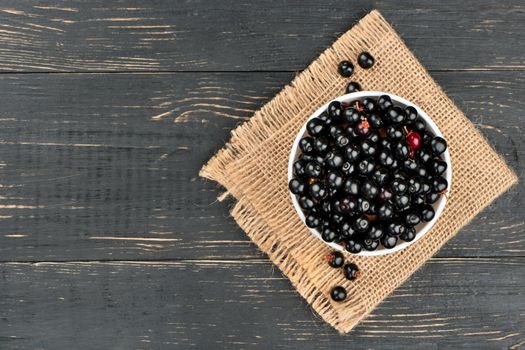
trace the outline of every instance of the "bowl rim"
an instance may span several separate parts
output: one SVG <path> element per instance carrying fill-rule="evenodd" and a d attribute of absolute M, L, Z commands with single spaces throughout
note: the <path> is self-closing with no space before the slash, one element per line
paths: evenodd
<path fill-rule="evenodd" d="M 306 126 L 308 121 L 318 116 L 327 109 L 328 105 L 334 101 L 345 102 L 352 101 L 366 97 L 378 97 L 384 95 L 388 95 L 395 103 L 405 106 L 413 106 L 416 110 L 419 116 L 423 118 L 430 130 L 437 136 L 443 137 L 442 133 L 428 114 L 417 105 L 408 100 L 396 95 L 387 92 L 377 91 L 361 91 L 342 95 L 330 100 L 319 108 L 306 119 L 298 133 L 291 148 L 288 163 L 288 183 L 293 177 L 293 165 L 299 153 L 298 145 L 300 140 L 306 132 Z M 443 211 L 452 185 L 452 168 L 451 159 L 448 148 L 443 154 L 443 159 L 447 164 L 447 168 L 445 175 L 448 185 L 445 193 L 433 206 L 435 211 L 435 215 L 433 219 L 426 223 L 422 223 L 417 226 L 422 225 L 418 231 L 414 240 L 410 242 L 400 241 L 394 248 L 390 249 L 383 248 L 373 251 L 369 251 L 363 250 L 358 253 L 350 253 L 339 244 L 331 242 L 326 242 L 322 239 L 321 235 L 316 229 L 308 228 L 313 235 L 332 248 L 350 254 L 360 256 L 380 256 L 397 252 L 407 247 L 422 238 L 432 227 L 436 223 Z M 304 225 L 305 223 L 305 216 L 299 205 L 297 198 L 292 192 L 288 190 L 292 200 L 293 206 Z"/>

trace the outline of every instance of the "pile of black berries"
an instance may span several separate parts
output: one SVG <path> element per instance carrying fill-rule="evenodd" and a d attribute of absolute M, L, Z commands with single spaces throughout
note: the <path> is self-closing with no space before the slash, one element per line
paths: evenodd
<path fill-rule="evenodd" d="M 448 164 L 441 158 L 447 147 L 446 141 L 431 132 L 414 107 L 402 107 L 394 104 L 388 95 L 383 95 L 376 99 L 368 97 L 351 103 L 331 102 L 326 111 L 307 122 L 307 134 L 298 142 L 301 153 L 293 165 L 294 176 L 289 183 L 290 191 L 297 196 L 298 202 L 304 213 L 306 225 L 318 231 L 326 242 L 336 242 L 344 246 L 350 253 L 358 253 L 364 249 L 372 252 L 382 246 L 388 249 L 395 247 L 399 239 L 408 242 L 414 240 L 417 234 L 416 227 L 420 222 L 432 220 L 435 214 L 432 204 L 436 202 L 449 186 L 444 176 Z"/>

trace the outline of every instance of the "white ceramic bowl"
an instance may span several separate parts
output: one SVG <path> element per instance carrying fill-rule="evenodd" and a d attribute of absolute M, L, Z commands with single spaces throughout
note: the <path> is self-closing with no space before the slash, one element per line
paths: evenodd
<path fill-rule="evenodd" d="M 372 97 L 377 98 L 382 95 L 388 95 L 395 104 L 403 107 L 412 106 L 417 110 L 418 114 L 426 123 L 428 128 L 437 136 L 443 137 L 439 129 L 429 116 L 421 109 L 417 105 L 398 96 L 384 92 L 370 91 L 361 91 L 356 93 L 346 94 L 328 102 L 311 115 L 300 130 L 294 142 L 290 153 L 288 167 L 288 183 L 293 177 L 293 164 L 300 154 L 300 150 L 298 146 L 300 139 L 306 134 L 306 125 L 309 120 L 318 116 L 327 109 L 328 104 L 333 101 L 350 102 L 368 97 Z M 414 240 L 410 242 L 406 242 L 399 240 L 396 246 L 391 249 L 387 249 L 380 245 L 376 251 L 368 251 L 364 250 L 355 255 L 368 256 L 377 256 L 392 253 L 400 250 L 412 244 L 423 237 L 430 229 L 439 218 L 445 206 L 446 202 L 445 196 L 441 196 L 439 200 L 433 204 L 435 215 L 433 219 L 429 222 L 423 222 L 416 226 L 416 236 Z M 449 185 L 446 191 L 447 195 L 451 187 L 452 179 L 452 169 L 450 156 L 448 149 L 442 154 L 442 158 L 447 164 L 447 169 L 444 175 Z M 301 208 L 295 195 L 290 192 L 294 208 L 303 222 L 305 221 L 305 216 Z M 341 251 L 346 251 L 339 244 L 324 242 L 334 249 Z M 309 229 L 318 239 L 322 240 L 320 232 L 314 229 Z"/>

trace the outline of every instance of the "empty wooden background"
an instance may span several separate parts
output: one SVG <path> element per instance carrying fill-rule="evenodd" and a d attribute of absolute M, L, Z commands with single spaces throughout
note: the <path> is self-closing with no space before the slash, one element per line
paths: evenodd
<path fill-rule="evenodd" d="M 281 1 L 57 0 L 53 1 L 3 0 L 0 6 L 0 349 L 6 349 L 383 349 L 525 349 L 525 246 L 524 187 L 522 182 L 492 204 L 352 332 L 342 337 L 320 320 L 283 277 L 251 243 L 227 213 L 232 203 L 215 201 L 222 189 L 196 175 L 202 164 L 229 139 L 229 131 L 247 119 L 352 24 L 373 8 L 379 8 L 438 82 L 518 174 L 524 174 L 525 6 L 523 0 L 415 1 L 336 1 Z"/>

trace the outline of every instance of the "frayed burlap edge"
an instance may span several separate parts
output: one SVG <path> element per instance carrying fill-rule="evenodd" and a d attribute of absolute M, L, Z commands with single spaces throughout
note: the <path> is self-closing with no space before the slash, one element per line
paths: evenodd
<path fill-rule="evenodd" d="M 462 227 L 495 198 L 517 181 L 517 177 L 490 147 L 475 128 L 446 96 L 406 47 L 394 31 L 377 11 L 373 11 L 341 37 L 289 85 L 245 123 L 233 131 L 231 141 L 212 158 L 199 174 L 220 183 L 238 200 L 231 214 L 240 226 L 285 274 L 297 290 L 323 319 L 341 332 L 348 332 L 380 302 L 416 270 Z M 346 81 L 336 74 L 336 63 L 343 58 L 354 57 L 363 50 L 368 50 L 377 58 L 376 67 L 367 72 L 358 69 L 353 77 L 370 90 L 380 90 L 395 93 L 418 104 L 434 119 L 449 142 L 454 176 L 450 198 L 442 217 L 427 235 L 418 242 L 398 253 L 373 258 L 351 257 L 362 268 L 364 277 L 351 285 L 320 261 L 329 248 L 311 235 L 293 211 L 286 186 L 286 169 L 287 157 L 293 137 L 308 116 L 324 102 L 341 94 Z M 336 280 L 349 289 L 349 300 L 338 304 L 331 301 L 328 295 L 330 287 Z M 481 175 L 472 174 L 480 161 L 490 164 L 493 172 L 482 171 Z M 479 199 L 469 195 L 475 187 L 484 185 L 485 192 Z M 460 143 L 457 130 L 461 130 L 463 141 L 467 136 L 468 142 Z M 268 186 L 269 179 L 274 179 L 278 186 Z M 400 74 L 406 77 L 398 81 L 391 78 Z M 465 157 L 470 153 L 476 156 Z"/>

